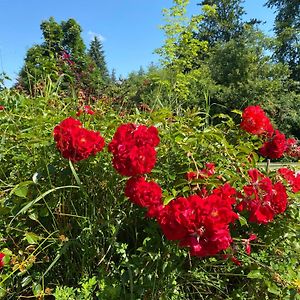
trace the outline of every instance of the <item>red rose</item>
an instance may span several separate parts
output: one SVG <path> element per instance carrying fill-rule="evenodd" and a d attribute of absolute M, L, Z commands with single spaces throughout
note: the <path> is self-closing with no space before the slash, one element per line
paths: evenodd
<path fill-rule="evenodd" d="M 78 120 L 71 117 L 69 117 L 62 121 L 59 125 L 55 126 L 53 133 L 55 141 L 59 140 L 61 137 L 61 135 L 65 134 L 74 128 L 81 127 L 82 127 L 82 123 Z"/>
<path fill-rule="evenodd" d="M 0 268 L 2 268 L 4 266 L 4 262 L 5 254 L 1 252 L 0 253 Z"/>
<path fill-rule="evenodd" d="M 94 115 L 95 113 L 91 108 L 91 106 L 87 105 L 84 106 L 84 111 L 85 113 L 90 115 Z"/>
<path fill-rule="evenodd" d="M 248 106 L 243 112 L 242 117 L 242 121 L 240 125 L 241 128 L 246 131 L 252 134 L 259 135 L 264 135 L 264 134 L 268 135 L 272 134 L 274 130 L 272 125 L 269 119 L 265 114 L 265 113 L 260 106 Z"/>
<path fill-rule="evenodd" d="M 156 128 L 152 126 L 149 128 L 143 125 L 138 125 L 129 123 L 119 126 L 111 142 L 108 147 L 108 149 L 113 155 L 113 166 L 122 176 L 135 176 L 150 173 L 156 162 L 156 152 L 154 148 L 159 142 L 158 132 Z"/>
<path fill-rule="evenodd" d="M 236 208 L 240 211 L 246 210 L 250 213 L 249 217 L 249 221 L 260 224 L 266 224 L 274 219 L 274 215 L 282 213 L 286 210 L 287 202 L 287 197 L 286 190 L 282 183 L 278 182 L 273 184 L 270 178 L 266 177 L 256 169 L 248 171 L 251 179 L 249 185 L 244 186 L 244 191 L 245 195 L 243 201 L 238 204 Z"/>
<path fill-rule="evenodd" d="M 286 154 L 291 157 L 298 158 L 300 158 L 300 146 L 298 146 L 298 142 L 297 140 L 293 138 L 290 138 L 286 140 Z"/>
<path fill-rule="evenodd" d="M 273 136 L 266 142 L 263 145 L 259 150 L 259 152 L 262 156 L 267 157 L 271 159 L 277 159 L 283 156 L 284 152 L 285 152 L 287 147 L 286 142 L 285 135 L 277 130 L 276 130 Z"/>
<path fill-rule="evenodd" d="M 223 227 L 225 228 L 215 231 L 206 230 L 200 239 L 194 236 L 190 236 L 180 241 L 180 246 L 185 247 L 189 247 L 191 255 L 200 257 L 213 256 L 219 253 L 220 251 L 225 250 L 229 247 L 232 242 L 232 239 L 228 227 Z"/>
<path fill-rule="evenodd" d="M 292 188 L 292 190 L 295 194 L 296 193 L 300 191 L 300 174 L 295 174 L 295 172 L 287 168 L 280 168 L 279 170 L 278 168 L 278 173 L 285 179 Z"/>
<path fill-rule="evenodd" d="M 159 224 L 163 232 L 169 240 L 180 240 L 179 245 L 183 247 L 189 247 L 191 255 L 200 256 L 212 256 L 223 250 L 227 249 L 232 241 L 230 234 L 228 225 L 233 222 L 238 218 L 237 214 L 233 212 L 232 205 L 235 201 L 236 190 L 227 185 L 214 190 L 209 196 L 201 197 L 197 195 L 190 196 L 187 198 L 180 197 L 172 201 L 162 209 L 157 218 Z"/>
<path fill-rule="evenodd" d="M 257 239 L 257 236 L 254 234 L 250 234 L 250 235 L 248 239 L 244 239 L 243 242 L 245 245 L 245 251 L 247 255 L 250 255 L 251 253 L 251 246 L 250 242 Z"/>
<path fill-rule="evenodd" d="M 153 181 L 147 182 L 144 177 L 132 177 L 127 181 L 125 189 L 125 194 L 130 200 L 130 201 L 139 206 L 144 207 L 149 209 L 148 216 L 154 217 L 156 210 L 162 207 L 162 191 L 159 185 Z M 150 211 L 150 216 L 149 214 Z"/>
<path fill-rule="evenodd" d="M 56 142 L 56 147 L 61 153 L 63 157 L 75 162 L 88 158 L 90 155 L 94 155 L 103 149 L 104 145 L 104 140 L 100 133 L 95 131 L 88 130 L 82 127 L 81 122 L 75 119 L 71 118 L 67 118 L 54 128 L 54 138 Z"/>

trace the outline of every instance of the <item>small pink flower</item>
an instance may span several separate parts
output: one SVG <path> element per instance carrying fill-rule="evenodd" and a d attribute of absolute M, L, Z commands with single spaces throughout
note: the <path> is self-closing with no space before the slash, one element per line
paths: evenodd
<path fill-rule="evenodd" d="M 76 116 L 79 116 L 84 113 L 91 115 L 94 115 L 95 113 L 96 112 L 92 110 L 91 107 L 92 106 L 86 105 L 82 108 L 79 108 L 76 114 Z"/>
<path fill-rule="evenodd" d="M 94 115 L 95 113 L 91 108 L 91 106 L 87 105 L 85 105 L 84 108 L 84 112 L 90 115 Z"/>

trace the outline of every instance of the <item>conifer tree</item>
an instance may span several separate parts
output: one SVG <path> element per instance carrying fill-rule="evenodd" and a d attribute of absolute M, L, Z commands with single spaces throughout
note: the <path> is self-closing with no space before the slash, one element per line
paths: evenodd
<path fill-rule="evenodd" d="M 95 36 L 93 40 L 91 41 L 90 46 L 88 53 L 89 55 L 95 63 L 99 70 L 101 75 L 104 82 L 107 82 L 109 79 L 109 75 L 105 60 L 104 49 L 103 51 L 103 46 L 100 40 Z"/>
<path fill-rule="evenodd" d="M 113 67 L 110 78 L 112 82 L 112 83 L 116 83 L 117 81 L 116 75 L 116 71 Z"/>
<path fill-rule="evenodd" d="M 242 6 L 243 0 L 204 0 L 199 3 L 205 13 L 204 18 L 199 24 L 199 28 L 198 39 L 203 41 L 203 40 L 208 42 L 210 47 L 218 43 L 222 43 L 230 41 L 231 39 L 239 37 L 242 33 L 244 28 L 244 22 L 241 20 L 245 12 Z"/>

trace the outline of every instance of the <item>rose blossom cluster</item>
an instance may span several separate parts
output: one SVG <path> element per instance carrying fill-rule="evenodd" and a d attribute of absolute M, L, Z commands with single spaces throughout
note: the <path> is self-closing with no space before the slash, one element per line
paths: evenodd
<path fill-rule="evenodd" d="M 112 162 L 115 169 L 119 174 L 129 177 L 125 186 L 125 195 L 134 204 L 147 209 L 147 216 L 156 220 L 167 239 L 173 241 L 178 241 L 180 247 L 188 247 L 191 255 L 200 257 L 213 256 L 229 248 L 233 241 L 230 231 L 230 227 L 239 217 L 235 210 L 241 212 L 246 211 L 249 215 L 249 221 L 259 224 L 266 224 L 272 221 L 276 215 L 283 213 L 287 206 L 287 195 L 285 186 L 280 182 L 274 182 L 255 168 L 248 171 L 249 181 L 243 188 L 243 193 L 238 192 L 228 182 L 209 191 L 206 185 L 202 185 L 197 195 L 191 195 L 187 197 L 179 197 L 164 205 L 162 199 L 162 189 L 155 181 L 147 179 L 144 175 L 151 172 L 156 162 L 156 152 L 155 148 L 160 142 L 157 129 L 153 126 L 147 126 L 128 123 L 118 127 L 108 147 L 113 156 Z M 75 162 L 84 159 L 101 151 L 104 146 L 104 141 L 99 132 L 84 129 L 81 122 L 70 117 L 64 120 L 54 128 L 54 137 L 57 147 L 63 156 Z M 259 107 L 249 107 L 244 112 L 241 127 L 248 132 L 261 136 L 267 139 L 260 152 L 271 158 L 277 158 L 290 145 L 294 145 L 293 141 L 286 140 L 284 135 L 273 129 L 270 121 Z M 189 181 L 196 179 L 207 179 L 215 174 L 215 163 L 206 163 L 203 169 L 193 172 L 188 172 L 185 178 Z M 293 193 L 300 191 L 300 176 L 285 167 L 278 171 L 279 176 L 283 177 L 292 188 Z M 252 233 L 248 239 L 242 239 L 247 254 L 251 253 L 250 242 L 258 238 Z M 234 263 L 241 264 L 236 258 L 229 255 Z"/>
<path fill-rule="evenodd" d="M 138 125 L 131 123 L 130 123 L 119 126 L 111 142 L 108 146 L 108 150 L 113 154 L 113 165 L 118 173 L 124 176 L 133 176 L 145 174 L 151 172 L 156 162 L 156 152 L 155 148 L 160 142 L 157 129 L 153 126 L 149 127 L 142 125 Z"/>
<path fill-rule="evenodd" d="M 149 161 L 154 161 L 148 169 L 142 165 L 138 168 L 134 168 L 135 164 L 129 159 L 137 157 L 135 153 L 131 154 L 130 151 L 137 151 L 136 148 L 148 146 L 154 148 L 159 142 L 157 131 L 143 126 L 138 126 L 131 124 L 126 124 L 119 127 L 110 146 L 111 151 L 114 155 L 114 167 L 123 175 L 132 177 L 126 182 L 125 194 L 131 202 L 147 209 L 147 217 L 155 217 L 164 234 L 168 240 L 175 240 L 179 242 L 179 246 L 189 248 L 191 255 L 200 257 L 213 256 L 230 247 L 232 240 L 229 226 L 237 220 L 238 216 L 233 210 L 238 194 L 228 183 L 213 190 L 210 194 L 206 191 L 205 193 L 175 199 L 165 206 L 162 203 L 162 191 L 159 185 L 153 181 L 146 181 L 142 174 L 151 171 L 155 163 L 155 158 Z M 261 224 L 265 224 L 273 220 L 274 216 L 285 211 L 287 204 L 287 196 L 285 188 L 280 182 L 273 184 L 271 180 L 257 170 L 249 170 L 250 184 L 245 186 L 242 201 L 235 207 L 241 211 L 245 210 L 249 212 L 249 221 Z M 187 180 L 208 178 L 215 174 L 215 163 L 206 163 L 204 168 L 196 172 L 187 173 Z M 271 124 L 265 115 L 260 131 L 267 137 L 276 145 L 280 145 L 277 141 L 278 132 L 273 130 Z M 125 169 L 119 166 L 121 158 L 125 158 L 123 163 L 131 171 L 126 173 L 119 171 Z M 250 243 L 251 239 L 245 241 L 246 252 L 250 255 Z M 147 162 L 144 155 L 141 155 L 141 162 Z M 276 153 L 282 151 L 275 148 L 272 152 Z"/>
<path fill-rule="evenodd" d="M 284 153 L 291 154 L 289 153 L 294 153 L 294 157 L 296 152 L 291 150 L 294 149 L 293 144 L 294 139 L 286 139 L 285 135 L 278 130 L 274 130 L 270 120 L 260 106 L 249 106 L 242 112 L 242 121 L 240 125 L 241 128 L 251 134 L 263 137 L 264 142 L 262 146 L 259 150 L 259 153 L 263 156 L 272 159 L 277 159 L 283 156 Z"/>
<path fill-rule="evenodd" d="M 131 123 L 120 125 L 108 147 L 109 151 L 113 153 L 113 166 L 122 176 L 132 176 L 127 181 L 125 188 L 125 194 L 131 202 L 139 206 L 147 209 L 147 217 L 156 217 L 162 207 L 162 189 L 155 181 L 146 181 L 146 179 L 143 175 L 151 172 L 156 162 L 156 152 L 155 148 L 160 142 L 157 129 L 153 126 L 149 127 L 142 125 L 138 125 Z"/>
<path fill-rule="evenodd" d="M 241 128 L 246 131 L 254 135 L 272 135 L 272 134 L 274 130 L 272 125 L 269 119 L 266 115 L 265 113 L 260 106 L 249 106 L 243 111 L 242 116 L 242 121 L 240 125 Z"/>
<path fill-rule="evenodd" d="M 272 183 L 271 179 L 267 177 L 260 172 L 256 169 L 252 169 L 247 172 L 250 178 L 250 184 L 243 187 L 244 192 L 245 196 L 244 196 L 242 201 L 236 206 L 239 211 L 249 211 L 249 221 L 260 224 L 266 224 L 274 219 L 275 215 L 283 213 L 286 209 L 287 205 L 287 195 L 285 186 L 280 182 Z"/>
<path fill-rule="evenodd" d="M 82 127 L 82 123 L 78 120 L 71 117 L 64 120 L 54 128 L 53 134 L 57 149 L 60 151 L 63 157 L 75 162 L 86 159 L 91 155 L 95 155 L 102 150 L 105 144 L 104 140 L 100 133 L 96 131 L 86 129 Z"/>
<path fill-rule="evenodd" d="M 125 194 L 129 199 L 133 203 L 141 207 L 147 208 L 147 216 L 151 218 L 156 217 L 163 208 L 162 197 L 162 190 L 160 186 L 154 181 L 147 182 L 144 176 L 136 176 L 130 178 L 127 182 L 125 188 Z"/>
<path fill-rule="evenodd" d="M 238 215 L 233 211 L 232 206 L 235 202 L 235 198 L 236 190 L 226 183 L 224 186 L 214 189 L 212 193 L 206 197 L 201 197 L 198 195 L 193 195 L 186 198 L 180 197 L 172 201 L 161 210 L 157 218 L 159 224 L 167 239 L 179 241 L 180 246 L 189 248 L 191 255 L 202 257 L 215 255 L 221 251 L 227 249 L 230 245 L 232 241 L 228 225 L 238 219 Z"/>
<path fill-rule="evenodd" d="M 285 179 L 292 188 L 292 192 L 295 193 L 299 192 L 300 190 L 300 175 L 299 173 L 297 174 L 293 171 L 287 168 L 280 168 L 279 170 L 278 168 L 278 173 Z"/>
<path fill-rule="evenodd" d="M 290 138 L 286 140 L 286 147 L 287 145 L 286 154 L 289 156 L 295 158 L 300 158 L 300 147 L 297 140 L 293 138 Z"/>

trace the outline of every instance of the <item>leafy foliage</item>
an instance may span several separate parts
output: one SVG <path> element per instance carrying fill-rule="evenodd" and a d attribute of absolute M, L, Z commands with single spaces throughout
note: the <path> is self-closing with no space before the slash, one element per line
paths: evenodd
<path fill-rule="evenodd" d="M 300 280 L 299 257 L 299 193 L 288 192 L 289 203 L 286 213 L 276 215 L 274 222 L 263 225 L 249 222 L 247 212 L 239 213 L 239 220 L 229 226 L 233 239 L 232 247 L 213 257 L 191 257 L 187 251 L 163 236 L 157 222 L 145 217 L 145 210 L 132 204 L 125 196 L 126 179 L 115 172 L 111 162 L 112 156 L 106 149 L 84 160 L 69 162 L 60 155 L 53 140 L 53 128 L 68 116 L 80 119 L 85 128 L 101 132 L 108 145 L 120 124 L 133 123 L 158 127 L 161 142 L 158 148 L 156 167 L 146 176 L 147 182 L 154 181 L 162 187 L 164 205 L 178 198 L 206 192 L 208 193 L 228 182 L 240 193 L 249 182 L 248 170 L 256 168 L 276 182 L 280 175 L 258 154 L 263 141 L 239 129 L 241 109 L 250 104 L 262 104 L 278 129 L 299 137 L 299 88 L 297 80 L 297 2 L 269 0 L 266 5 L 277 8 L 277 41 L 265 36 L 259 29 L 257 20 L 243 21 L 244 11 L 240 0 L 201 0 L 202 12 L 199 16 L 187 17 L 188 0 L 175 0 L 172 8 L 164 10 L 166 42 L 157 52 L 162 56 L 162 66 L 151 65 L 148 69 L 130 73 L 126 79 L 117 80 L 114 69 L 109 79 L 101 42 L 95 38 L 87 52 L 81 36 L 81 27 L 72 19 L 58 23 L 52 18 L 41 23 L 44 42 L 28 50 L 19 81 L 19 89 L 5 89 L 0 79 L 0 129 L 3 134 L 0 140 L 0 245 L 1 254 L 0 298 L 34 297 L 41 299 L 191 299 L 299 299 Z M 215 175 L 187 181 L 187 173 L 202 170 L 210 161 L 216 165 Z M 86 101 L 91 101 L 93 114 L 89 114 L 83 107 Z M 254 232 L 259 238 L 251 241 L 251 255 L 249 255 L 250 237 Z M 284 22 L 289 22 L 291 35 L 286 35 Z M 277 61 L 272 60 L 271 52 L 274 47 Z"/>
<path fill-rule="evenodd" d="M 76 114 L 76 106 L 71 99 L 49 101 L 43 98 L 31 99 L 19 95 L 18 100 L 6 98 L 6 110 L 1 112 L 1 129 L 4 133 L 1 145 L 1 226 L 1 250 L 10 258 L 2 271 L 3 298 L 12 299 L 18 296 L 46 297 L 52 293 L 57 299 L 143 299 L 145 295 L 151 299 L 209 299 L 213 298 L 256 299 L 258 289 L 261 297 L 296 297 L 298 274 L 296 269 L 298 256 L 297 238 L 299 217 L 298 196 L 290 194 L 290 208 L 284 216 L 278 217 L 274 223 L 264 227 L 250 225 L 243 219 L 236 226 L 236 255 L 242 263 L 240 267 L 219 257 L 202 259 L 189 257 L 185 251 L 163 237 L 156 223 L 144 217 L 144 211 L 130 203 L 123 193 L 125 182 L 112 168 L 110 154 L 106 151 L 74 165 L 63 159 L 55 148 L 52 133 L 54 126 L 67 116 Z M 245 179 L 245 168 L 253 166 L 258 159 L 255 149 L 261 146 L 260 141 L 238 130 L 231 118 L 225 115 L 216 116 L 220 119 L 219 126 L 210 126 L 211 121 L 208 116 L 197 110 L 188 110 L 181 116 L 176 116 L 168 109 L 156 110 L 149 114 L 140 112 L 119 116 L 108 104 L 97 102 L 94 115 L 80 115 L 81 119 L 88 128 L 100 130 L 108 143 L 118 126 L 125 122 L 135 122 L 147 125 L 156 125 L 160 133 L 161 143 L 158 149 L 158 159 L 156 167 L 148 177 L 155 178 L 164 190 L 164 199 L 168 201 L 181 195 L 186 196 L 196 191 L 201 182 L 189 183 L 185 178 L 185 172 L 199 168 L 206 162 L 214 160 L 219 174 L 237 188 L 241 187 Z M 259 235 L 258 241 L 253 243 L 251 256 L 245 255 L 243 241 L 238 236 L 246 237 L 252 229 Z M 205 182 L 211 188 L 221 183 L 215 177 Z"/>
<path fill-rule="evenodd" d="M 275 19 L 275 23 L 274 30 L 277 38 L 277 42 L 275 46 L 275 51 L 274 55 L 278 61 L 288 64 L 291 71 L 291 75 L 293 79 L 299 82 L 300 80 L 300 72 L 299 68 L 300 58 L 300 46 L 299 42 L 300 36 L 300 17 L 299 19 L 300 11 L 300 5 L 299 1 L 295 0 L 290 1 L 284 0 L 268 0 L 265 4 L 269 7 L 275 8 L 277 14 Z"/>

